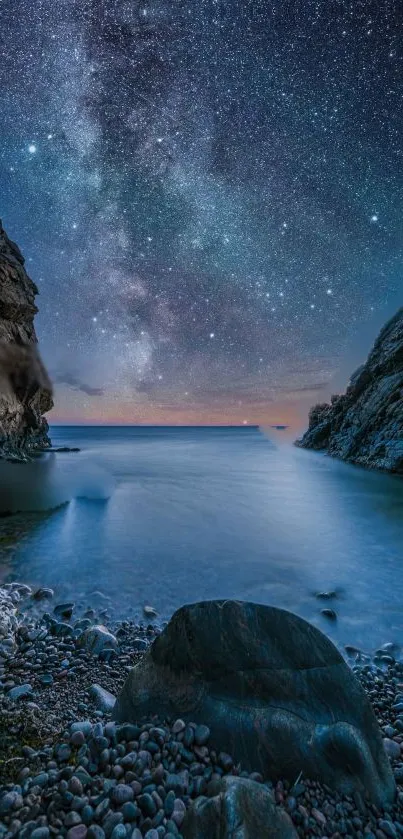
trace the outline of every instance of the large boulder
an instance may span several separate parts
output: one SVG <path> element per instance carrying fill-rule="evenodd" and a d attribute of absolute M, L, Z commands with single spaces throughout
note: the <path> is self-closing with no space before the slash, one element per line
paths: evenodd
<path fill-rule="evenodd" d="M 186 815 L 182 829 L 183 839 L 298 839 L 298 835 L 288 815 L 275 804 L 273 797 L 267 787 L 249 779 L 230 776 L 221 780 L 215 795 L 208 797 L 198 797 L 191 805 Z"/>
<path fill-rule="evenodd" d="M 216 749 L 228 752 L 248 770 L 260 771 L 265 778 L 285 777 L 293 782 L 301 772 L 307 777 L 318 780 L 347 794 L 357 790 L 368 795 L 379 805 L 391 802 L 395 794 L 395 783 L 375 716 L 362 688 L 331 641 L 318 630 L 302 619 L 284 610 L 266 606 L 233 601 L 207 601 L 180 608 L 139 663 L 131 670 L 119 696 L 114 711 L 115 720 L 134 722 L 151 715 L 203 722 L 211 729 L 211 741 Z"/>

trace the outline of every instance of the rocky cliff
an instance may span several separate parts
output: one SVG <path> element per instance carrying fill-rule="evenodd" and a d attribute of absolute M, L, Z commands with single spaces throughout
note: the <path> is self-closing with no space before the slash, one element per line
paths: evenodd
<path fill-rule="evenodd" d="M 49 446 L 48 425 L 43 415 L 53 407 L 51 383 L 37 351 L 37 340 L 33 323 L 36 312 L 35 296 L 39 291 L 25 271 L 23 257 L 17 245 L 9 239 L 0 222 L 0 456 L 26 460 L 34 450 Z"/>
<path fill-rule="evenodd" d="M 403 474 L 403 309 L 402 307 L 381 331 L 365 364 L 353 374 L 345 394 L 331 397 L 331 404 L 319 404 L 313 407 L 310 413 L 308 430 L 296 444 L 302 447 L 327 451 L 331 455 L 353 463 Z"/>

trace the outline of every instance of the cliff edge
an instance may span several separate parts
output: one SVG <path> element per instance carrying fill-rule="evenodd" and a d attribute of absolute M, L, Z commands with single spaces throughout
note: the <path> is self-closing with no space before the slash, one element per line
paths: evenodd
<path fill-rule="evenodd" d="M 38 310 L 35 304 L 35 296 L 39 291 L 24 269 L 24 259 L 17 245 L 8 238 L 0 219 L 0 457 L 22 460 L 29 459 L 31 453 L 49 446 L 48 425 L 43 415 L 53 407 L 52 386 L 37 350 L 37 339 L 34 327 L 34 317 Z"/>
<path fill-rule="evenodd" d="M 296 441 L 297 446 L 318 450 L 325 450 L 331 455 L 356 464 L 403 474 L 403 309 L 402 307 L 381 331 L 366 362 L 353 375 L 344 395 L 332 396 L 330 404 L 319 404 L 310 409 L 308 429 L 301 439 Z"/>

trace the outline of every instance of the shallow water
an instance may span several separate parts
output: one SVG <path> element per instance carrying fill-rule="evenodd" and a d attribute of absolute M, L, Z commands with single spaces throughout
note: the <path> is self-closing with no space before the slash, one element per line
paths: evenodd
<path fill-rule="evenodd" d="M 57 483 L 71 486 L 71 474 L 75 474 L 74 494 L 91 496 L 74 499 L 49 515 L 19 516 L 15 534 L 10 536 L 11 519 L 0 520 L 1 577 L 56 588 L 58 598 L 91 604 L 95 589 L 111 597 L 111 609 L 117 617 L 140 616 L 145 602 L 154 605 L 163 619 L 184 602 L 219 597 L 247 599 L 291 609 L 315 623 L 340 644 L 353 643 L 368 651 L 387 641 L 403 641 L 403 480 L 368 471 L 281 443 L 281 432 L 271 440 L 257 429 L 109 428 L 52 428 L 53 445 L 81 446 L 82 452 L 54 455 Z M 318 601 L 313 593 L 336 588 L 338 596 L 331 604 Z M 335 625 L 319 613 L 321 608 L 331 605 L 339 614 Z M 91 472 L 90 488 L 82 476 Z"/>

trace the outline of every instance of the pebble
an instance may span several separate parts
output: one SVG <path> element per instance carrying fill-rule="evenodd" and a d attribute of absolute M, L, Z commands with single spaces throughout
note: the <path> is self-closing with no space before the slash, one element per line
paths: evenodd
<path fill-rule="evenodd" d="M 87 648 L 94 656 L 99 656 L 106 650 L 113 650 L 117 648 L 118 644 L 116 637 L 104 626 L 100 625 L 96 625 L 85 630 L 80 637 L 80 645 Z"/>
<path fill-rule="evenodd" d="M 397 760 L 400 756 L 401 750 L 399 744 L 395 741 L 388 738 L 384 738 L 383 741 L 386 752 L 391 760 Z"/>
<path fill-rule="evenodd" d="M 87 827 L 83 824 L 79 824 L 73 827 L 68 830 L 66 835 L 66 839 L 86 839 L 88 832 Z"/>
<path fill-rule="evenodd" d="M 74 603 L 66 603 L 62 604 L 57 604 L 54 608 L 54 614 L 61 617 L 68 619 L 70 618 L 73 612 L 75 605 Z"/>
<path fill-rule="evenodd" d="M 179 828 L 183 822 L 186 810 L 186 805 L 181 799 L 177 798 L 174 803 L 174 809 L 172 815 L 172 819 Z"/>
<path fill-rule="evenodd" d="M 89 826 L 87 833 L 87 839 L 105 839 L 105 833 L 101 826 L 100 826 L 96 824 L 93 824 Z"/>
<path fill-rule="evenodd" d="M 8 698 L 13 700 L 17 700 L 25 697 L 33 693 L 33 687 L 30 683 L 27 683 L 14 687 L 8 692 Z"/>
<path fill-rule="evenodd" d="M 95 660 L 94 648 L 82 640 L 83 635 L 94 628 L 87 623 L 96 615 L 89 612 L 90 617 L 77 620 L 72 627 L 49 616 L 44 620 L 29 617 L 6 648 L 11 652 L 0 660 L 0 683 L 8 687 L 3 692 L 4 708 L 14 715 L 41 714 L 45 708 L 50 719 L 55 714 L 55 728 L 33 748 L 25 744 L 15 775 L 18 783 L 10 783 L 0 797 L 0 839 L 12 839 L 147 839 L 178 839 L 190 799 L 207 793 L 209 781 L 229 772 L 238 773 L 230 754 L 209 750 L 210 730 L 200 719 L 189 723 L 178 718 L 170 727 L 155 720 L 140 725 L 130 724 L 119 725 L 110 720 L 110 710 L 98 706 L 96 692 L 118 690 L 126 673 L 157 634 L 157 630 L 125 620 L 112 629 L 98 624 L 96 629 L 114 638 L 112 648 L 105 647 L 106 655 Z M 277 802 L 289 815 L 302 839 L 343 839 L 351 836 L 357 839 L 403 839 L 403 788 L 399 787 L 396 806 L 386 813 L 369 810 L 363 796 L 344 797 L 304 778 L 292 786 L 280 780 L 273 789 Z M 346 648 L 355 672 L 369 695 L 383 732 L 386 751 L 393 761 L 396 781 L 403 784 L 403 727 L 403 667 L 393 657 L 395 650 L 384 645 L 377 652 L 379 666 L 355 648 Z M 11 703 L 5 693 L 25 686 L 28 673 L 30 686 L 35 693 L 35 703 Z M 265 780 L 257 773 L 240 773 L 261 783 Z M 86 605 L 78 602 L 77 611 L 82 615 Z"/>
<path fill-rule="evenodd" d="M 203 725 L 198 725 L 195 729 L 194 738 L 195 742 L 198 746 L 202 746 L 206 744 L 210 736 L 210 730 L 207 726 Z"/>
<path fill-rule="evenodd" d="M 133 789 L 129 785 L 123 784 L 118 784 L 112 791 L 111 797 L 113 802 L 118 805 L 121 805 L 127 802 L 131 802 L 134 796 Z"/>
<path fill-rule="evenodd" d="M 46 685 L 51 685 L 54 683 L 54 679 L 51 673 L 42 673 L 44 674 L 40 674 L 38 678 L 41 684 Z"/>
<path fill-rule="evenodd" d="M 335 611 L 332 609 L 322 609 L 321 612 L 322 615 L 333 621 L 337 619 L 337 615 Z"/>
<path fill-rule="evenodd" d="M 395 827 L 391 821 L 383 819 L 380 819 L 378 823 L 381 830 L 391 839 L 397 839 L 397 832 Z"/>
<path fill-rule="evenodd" d="M 116 697 L 111 693 L 97 684 L 93 684 L 89 689 L 89 694 L 91 698 L 92 698 L 97 709 L 102 711 L 111 712 L 116 702 Z"/>
<path fill-rule="evenodd" d="M 51 599 L 54 595 L 54 591 L 50 588 L 42 587 L 35 591 L 32 596 L 35 600 Z"/>
<path fill-rule="evenodd" d="M 111 839 L 127 839 L 127 837 L 126 828 L 124 824 L 119 824 L 114 827 L 114 828 L 111 835 Z"/>

